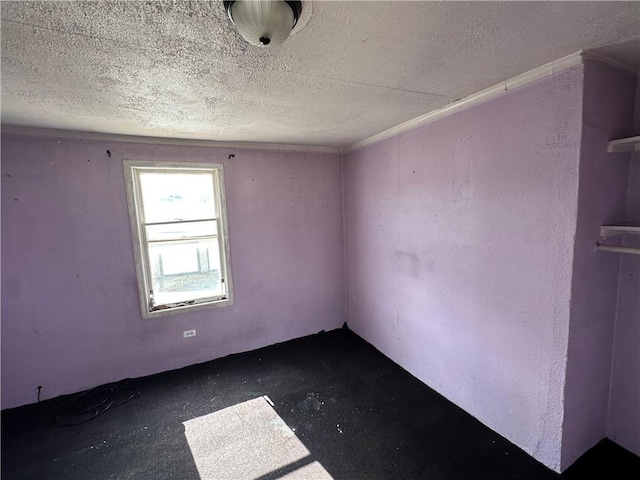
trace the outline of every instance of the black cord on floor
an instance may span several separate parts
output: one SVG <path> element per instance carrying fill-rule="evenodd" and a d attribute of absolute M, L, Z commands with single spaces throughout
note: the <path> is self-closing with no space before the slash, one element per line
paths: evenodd
<path fill-rule="evenodd" d="M 98 387 L 88 391 L 78 394 L 67 400 L 57 407 L 55 418 L 55 425 L 60 427 L 78 425 L 89 422 L 109 410 L 110 408 L 119 406 L 140 395 L 140 390 L 136 387 L 127 384 L 123 382 L 119 382 Z"/>

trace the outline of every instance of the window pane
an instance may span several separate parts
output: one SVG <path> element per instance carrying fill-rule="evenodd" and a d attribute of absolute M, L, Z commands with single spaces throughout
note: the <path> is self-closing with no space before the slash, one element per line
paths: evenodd
<path fill-rule="evenodd" d="M 218 243 L 217 239 L 202 240 L 152 244 L 149 247 L 149 256 L 155 305 L 160 305 L 184 302 L 205 298 L 222 296 L 225 292 L 221 280 L 221 270 Z"/>
<path fill-rule="evenodd" d="M 146 226 L 147 241 L 162 240 L 166 240 L 187 239 L 192 237 L 207 236 L 214 236 L 218 234 L 217 221 L 212 221 L 193 222 L 183 223 L 176 223 Z"/>
<path fill-rule="evenodd" d="M 187 173 L 168 172 L 141 172 L 140 176 L 145 222 L 150 223 L 183 220 L 190 220 L 210 218 L 217 218 L 214 194 L 213 175 L 207 172 Z"/>

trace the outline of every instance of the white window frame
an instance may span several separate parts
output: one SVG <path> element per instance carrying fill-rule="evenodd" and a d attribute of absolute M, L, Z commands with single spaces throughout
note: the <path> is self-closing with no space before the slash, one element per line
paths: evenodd
<path fill-rule="evenodd" d="M 223 163 L 203 163 L 125 160 L 124 166 L 129 215 L 130 219 L 141 312 L 144 319 L 154 318 L 210 308 L 233 305 L 234 303 L 228 228 Z M 162 172 L 187 173 L 202 171 L 214 174 L 214 190 L 216 206 L 218 213 L 218 242 L 220 250 L 221 280 L 225 284 L 226 291 L 224 296 L 197 300 L 188 304 L 177 304 L 164 309 L 152 310 L 149 293 L 152 289 L 151 276 L 151 270 L 141 198 L 140 172 Z"/>

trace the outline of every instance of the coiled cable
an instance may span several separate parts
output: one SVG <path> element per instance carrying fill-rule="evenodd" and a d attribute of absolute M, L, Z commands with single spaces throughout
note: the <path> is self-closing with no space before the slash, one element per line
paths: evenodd
<path fill-rule="evenodd" d="M 93 389 L 80 393 L 65 401 L 57 407 L 55 415 L 55 425 L 62 427 L 79 425 L 90 421 L 103 414 L 111 408 L 123 405 L 132 399 L 140 395 L 140 391 L 137 387 L 129 385 L 125 382 L 118 382 L 97 387 Z"/>

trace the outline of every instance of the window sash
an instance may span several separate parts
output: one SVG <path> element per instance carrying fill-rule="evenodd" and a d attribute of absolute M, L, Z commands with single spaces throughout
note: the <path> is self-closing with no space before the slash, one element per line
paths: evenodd
<path fill-rule="evenodd" d="M 180 292 L 185 299 L 176 301 L 167 301 L 161 302 L 159 298 L 168 296 L 172 292 L 164 291 L 157 291 L 150 289 L 154 302 L 148 304 L 150 311 L 155 311 L 162 307 L 173 306 L 184 306 L 222 300 L 226 298 L 228 294 L 227 285 L 223 274 L 224 268 L 224 260 L 219 256 L 220 261 L 219 265 L 220 283 L 219 288 L 222 292 L 218 295 L 205 295 L 192 298 L 186 298 L 191 296 L 186 292 Z M 195 243 L 199 243 L 200 237 L 196 239 L 182 239 L 170 241 L 152 242 L 148 245 L 147 250 L 148 256 L 152 255 L 151 246 L 157 243 L 164 246 L 169 245 L 176 245 L 174 246 L 187 245 L 191 246 Z M 154 278 L 152 265 L 150 260 L 148 264 L 148 279 Z M 210 270 L 204 271 L 200 270 L 199 259 L 198 257 L 198 270 L 183 273 L 186 274 L 205 273 Z M 162 274 L 163 278 L 170 277 L 183 274 L 179 273 L 174 273 L 172 274 Z M 160 260 L 160 264 L 164 267 L 164 261 L 161 255 Z M 196 248 L 196 254 L 199 257 L 200 251 Z M 218 236 L 215 236 L 215 240 L 220 240 Z M 221 242 L 217 241 L 218 247 Z M 218 255 L 221 255 L 219 250 Z"/>
<path fill-rule="evenodd" d="M 144 231 L 148 243 L 170 240 L 195 239 L 199 238 L 216 237 L 219 235 L 219 224 L 217 219 L 205 220 L 198 222 L 174 222 L 158 224 L 144 224 Z M 156 226 L 175 226 L 179 229 L 181 225 L 186 225 L 192 228 L 192 232 L 173 237 L 168 233 L 160 231 L 154 235 L 152 232 Z M 192 227 L 197 223 L 205 224 L 200 226 L 200 232 L 198 232 Z"/>

